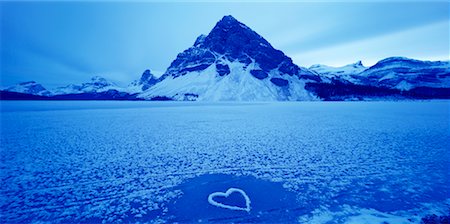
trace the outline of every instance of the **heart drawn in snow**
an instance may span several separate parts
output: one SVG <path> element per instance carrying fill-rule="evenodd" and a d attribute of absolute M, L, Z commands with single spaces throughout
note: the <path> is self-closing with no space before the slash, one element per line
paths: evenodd
<path fill-rule="evenodd" d="M 212 205 L 223 208 L 233 210 L 240 210 L 250 212 L 251 207 L 250 206 L 251 201 L 250 200 L 248 196 L 243 190 L 236 188 L 229 188 L 225 193 L 221 192 L 217 192 L 211 193 L 208 197 L 208 202 Z M 223 197 L 227 198 L 234 192 L 240 193 L 244 198 L 246 207 L 242 207 L 231 205 L 224 204 L 216 201 L 215 202 L 214 198 L 219 197 Z"/>

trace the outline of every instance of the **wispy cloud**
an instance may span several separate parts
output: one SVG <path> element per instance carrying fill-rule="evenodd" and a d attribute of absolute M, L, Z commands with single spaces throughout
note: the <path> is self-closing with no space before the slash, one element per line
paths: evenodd
<path fill-rule="evenodd" d="M 425 60 L 449 60 L 449 20 L 442 21 L 410 29 L 377 36 L 370 38 L 337 45 L 330 47 L 325 47 L 306 52 L 300 51 L 291 55 L 294 61 L 298 64 L 308 66 L 314 64 L 326 64 L 334 66 L 342 66 L 360 60 L 367 65 L 372 65 L 384 58 L 392 56 L 403 56 Z"/>

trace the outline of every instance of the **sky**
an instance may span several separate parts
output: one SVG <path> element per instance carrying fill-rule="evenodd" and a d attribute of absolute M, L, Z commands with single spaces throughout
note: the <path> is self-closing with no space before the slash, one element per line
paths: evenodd
<path fill-rule="evenodd" d="M 150 69 L 155 75 L 161 75 L 180 52 L 192 46 L 196 38 L 201 34 L 207 34 L 224 15 L 231 15 L 261 35 L 277 49 L 281 50 L 299 66 L 308 67 L 314 64 L 324 64 L 332 66 L 341 66 L 361 60 L 368 67 L 385 57 L 400 56 L 424 60 L 449 60 L 449 36 L 450 30 L 449 1 L 354 1 L 310 1 L 260 2 L 252 1 L 214 2 L 200 1 L 192 2 L 176 1 L 166 2 L 144 1 L 88 1 L 0 2 L 0 48 L 1 52 L 0 77 L 0 86 L 6 87 L 20 82 L 34 80 L 49 89 L 70 84 L 77 84 L 88 81 L 90 77 L 98 75 L 124 86 L 139 78 L 145 69 Z"/>

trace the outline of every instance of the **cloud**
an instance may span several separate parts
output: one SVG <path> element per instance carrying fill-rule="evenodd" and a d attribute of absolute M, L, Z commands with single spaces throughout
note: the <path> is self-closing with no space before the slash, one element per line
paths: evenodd
<path fill-rule="evenodd" d="M 306 52 L 300 51 L 287 54 L 292 56 L 294 62 L 303 66 L 308 66 L 314 64 L 325 64 L 333 66 L 342 66 L 360 60 L 367 65 L 372 65 L 384 58 L 394 56 L 402 56 L 425 60 L 449 60 L 449 21 L 446 20 L 411 29 L 377 36 L 368 39 L 360 40 L 342 44 L 335 45 L 330 47 L 324 47 Z"/>
<path fill-rule="evenodd" d="M 313 4 L 306 4 L 301 8 L 309 10 L 305 12 L 299 12 L 297 16 L 290 21 L 280 21 L 282 25 L 288 22 L 289 26 L 281 26 L 272 30 L 268 37 L 272 44 L 278 48 L 285 51 L 300 51 L 304 52 L 315 51 L 320 48 L 329 48 L 346 43 L 353 42 L 403 31 L 425 26 L 449 19 L 449 13 L 448 4 L 441 2 L 426 3 L 424 2 L 343 2 L 339 3 L 331 2 L 327 3 L 321 2 Z"/>

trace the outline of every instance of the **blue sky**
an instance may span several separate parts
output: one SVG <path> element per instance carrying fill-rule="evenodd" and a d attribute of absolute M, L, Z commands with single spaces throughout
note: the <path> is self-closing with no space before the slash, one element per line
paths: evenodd
<path fill-rule="evenodd" d="M 1 2 L 1 86 L 8 86 L 23 81 L 34 80 L 50 88 L 57 86 L 83 82 L 95 75 L 99 75 L 125 86 L 134 79 L 138 79 L 145 69 L 150 69 L 158 74 L 163 73 L 177 54 L 191 46 L 199 34 L 207 34 L 224 15 L 232 15 L 267 39 L 275 48 L 279 49 L 292 58 L 297 65 L 308 67 L 313 64 L 325 64 L 335 66 L 340 66 L 362 60 L 365 65 L 373 65 L 377 61 L 390 56 L 402 56 L 427 60 L 449 60 L 449 3 L 445 1 L 405 2 L 374 1 L 366 2 L 351 1 L 343 2 L 240 2 L 122 2 L 58 2 L 47 1 L 43 2 Z"/>

